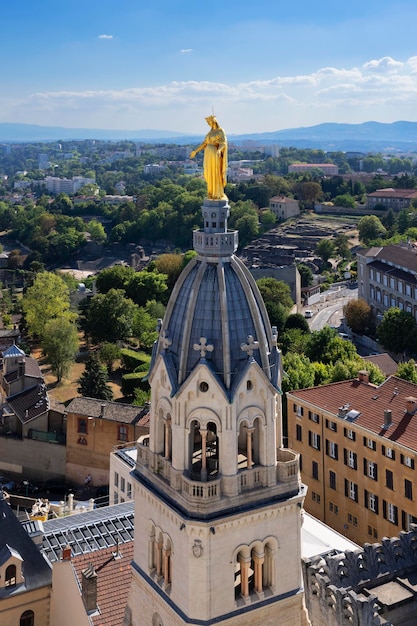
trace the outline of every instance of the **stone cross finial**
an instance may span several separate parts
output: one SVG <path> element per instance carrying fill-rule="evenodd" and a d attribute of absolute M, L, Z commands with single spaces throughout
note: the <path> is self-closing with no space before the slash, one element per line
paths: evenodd
<path fill-rule="evenodd" d="M 247 352 L 248 356 L 248 357 L 252 358 L 254 350 L 259 349 L 259 342 L 255 341 L 252 335 L 249 335 L 247 340 L 247 344 L 241 344 L 241 349 L 246 352 Z"/>
<path fill-rule="evenodd" d="M 163 330 L 161 334 L 161 343 L 163 350 L 167 351 L 172 343 L 172 340 L 168 337 L 167 332 L 168 331 Z"/>
<path fill-rule="evenodd" d="M 207 344 L 207 338 L 203 337 L 200 337 L 200 342 L 199 344 L 195 343 L 193 346 L 194 351 L 195 350 L 200 351 L 200 354 L 201 358 L 205 358 L 207 352 L 211 352 L 214 350 L 214 346 L 210 344 Z"/>

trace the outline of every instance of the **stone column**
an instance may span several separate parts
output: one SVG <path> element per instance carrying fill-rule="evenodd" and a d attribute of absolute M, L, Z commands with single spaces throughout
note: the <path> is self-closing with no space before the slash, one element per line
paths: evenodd
<path fill-rule="evenodd" d="M 171 419 L 167 418 L 164 425 L 165 427 L 165 453 L 164 458 L 167 459 L 171 459 L 170 440 Z"/>
<path fill-rule="evenodd" d="M 245 598 L 249 598 L 249 574 L 250 562 L 251 562 L 250 558 L 245 558 L 240 554 L 238 558 L 240 565 L 241 589 L 241 595 Z"/>
<path fill-rule="evenodd" d="M 252 435 L 254 431 L 254 428 L 251 428 L 247 427 L 247 468 L 250 469 L 252 468 Z"/>
<path fill-rule="evenodd" d="M 264 553 L 260 554 L 254 553 L 253 557 L 254 565 L 255 590 L 259 594 L 263 594 L 263 571 L 264 557 Z"/>
<path fill-rule="evenodd" d="M 207 455 L 206 451 L 207 437 L 207 429 L 200 429 L 201 440 L 202 456 L 201 479 L 201 481 L 206 482 L 207 480 Z"/>
<path fill-rule="evenodd" d="M 163 552 L 163 577 L 165 585 L 166 585 L 170 584 L 171 580 L 170 579 L 170 562 L 171 550 L 164 547 Z"/>
<path fill-rule="evenodd" d="M 163 543 L 161 542 L 157 542 L 156 545 L 156 573 L 157 577 L 161 577 L 162 575 L 162 568 L 163 564 L 162 563 L 162 555 Z"/>

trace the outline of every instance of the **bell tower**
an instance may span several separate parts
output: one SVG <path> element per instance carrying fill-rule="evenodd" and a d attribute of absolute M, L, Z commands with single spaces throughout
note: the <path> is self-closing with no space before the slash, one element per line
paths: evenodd
<path fill-rule="evenodd" d="M 151 388 L 151 423 L 149 445 L 137 444 L 137 462 L 132 474 L 135 484 L 135 547 L 133 565 L 133 579 L 124 626 L 230 625 L 295 626 L 308 624 L 302 586 L 300 545 L 302 510 L 305 490 L 300 480 L 298 454 L 282 446 L 281 381 L 281 356 L 277 346 L 277 331 L 270 326 L 265 307 L 253 277 L 235 254 L 239 233 L 227 229 L 229 210 L 228 200 L 205 200 L 202 207 L 203 228 L 194 232 L 194 245 L 197 255 L 184 269 L 172 293 L 154 350 L 149 376 Z"/>

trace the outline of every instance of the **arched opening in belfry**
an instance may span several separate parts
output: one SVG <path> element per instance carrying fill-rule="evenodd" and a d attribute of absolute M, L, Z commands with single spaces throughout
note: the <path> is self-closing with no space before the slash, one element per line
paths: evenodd
<path fill-rule="evenodd" d="M 238 457 L 237 462 L 239 470 L 250 469 L 255 465 L 262 464 L 261 448 L 261 444 L 263 432 L 261 426 L 261 418 L 256 418 L 252 426 L 247 420 L 242 421 L 239 428 L 238 443 Z"/>
<path fill-rule="evenodd" d="M 194 480 L 199 480 L 203 481 L 212 480 L 217 477 L 219 470 L 219 439 L 217 433 L 217 425 L 213 422 L 208 422 L 206 426 L 202 425 L 198 420 L 191 421 L 190 436 L 190 449 L 191 453 L 190 468 L 190 477 Z"/>
<path fill-rule="evenodd" d="M 169 413 L 164 417 L 163 425 L 164 423 L 164 443 L 163 450 L 164 458 L 167 459 L 172 460 L 172 438 L 171 421 L 171 417 Z"/>

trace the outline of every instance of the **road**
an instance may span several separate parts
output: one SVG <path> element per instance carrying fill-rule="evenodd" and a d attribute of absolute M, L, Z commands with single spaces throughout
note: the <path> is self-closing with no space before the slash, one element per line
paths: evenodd
<path fill-rule="evenodd" d="M 331 294 L 332 300 L 328 299 L 320 302 L 320 303 L 307 307 L 305 307 L 313 311 L 313 317 L 308 320 L 311 331 L 316 331 L 322 328 L 327 324 L 337 328 L 340 326 L 343 315 L 343 308 L 349 301 L 358 297 L 358 289 L 348 289 L 344 288 L 335 294 L 332 292 L 327 292 L 330 298 Z M 322 296 L 327 297 L 325 292 Z"/>

